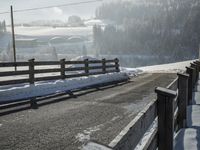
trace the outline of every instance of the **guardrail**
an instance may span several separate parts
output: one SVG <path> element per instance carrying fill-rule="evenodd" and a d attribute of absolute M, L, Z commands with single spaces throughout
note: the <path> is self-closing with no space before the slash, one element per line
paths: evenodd
<path fill-rule="evenodd" d="M 113 60 L 108 60 L 104 59 L 100 60 L 90 60 L 86 59 L 83 61 L 65 61 L 65 59 L 63 59 L 59 61 L 34 61 L 34 59 L 32 59 L 27 62 L 18 62 L 14 63 L 12 62 L 0 63 L 0 86 L 15 84 L 27 83 L 32 84 L 39 81 L 54 80 L 70 78 L 79 77 L 85 76 L 102 74 L 114 72 L 118 72 L 120 71 L 119 66 L 119 61 L 117 58 Z M 11 68 L 18 67 L 18 69 L 22 68 L 21 70 L 15 71 L 8 71 L 10 70 L 5 71 L 1 71 L 3 67 L 4 68 L 8 68 L 7 67 Z M 18 76 L 26 76 L 19 79 L 12 79 L 17 77 Z M 43 66 L 43 68 L 41 69 L 37 69 L 35 68 L 40 67 Z M 51 75 L 47 75 L 47 73 L 51 73 Z M 41 75 L 42 73 L 42 76 L 38 76 L 39 74 Z M 13 77 L 11 78 L 7 78 L 11 76 Z"/>
<path fill-rule="evenodd" d="M 187 121 L 187 106 L 192 104 L 192 93 L 194 89 L 196 83 L 199 77 L 200 65 L 200 61 L 194 61 L 190 67 L 186 67 L 186 73 L 177 73 L 178 77 L 168 86 L 166 88 L 158 87 L 154 90 L 157 94 L 157 99 L 152 101 L 146 108 L 142 110 L 128 126 L 124 128 L 124 130 L 108 145 L 108 149 L 117 150 L 132 150 L 136 149 L 139 150 L 173 150 L 174 133 L 178 132 L 181 128 L 185 128 Z"/>

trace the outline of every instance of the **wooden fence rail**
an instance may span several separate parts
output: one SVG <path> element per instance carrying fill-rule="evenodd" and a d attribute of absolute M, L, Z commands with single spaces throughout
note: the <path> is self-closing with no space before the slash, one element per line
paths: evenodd
<path fill-rule="evenodd" d="M 17 84 L 26 83 L 33 84 L 36 82 L 40 81 L 53 80 L 70 78 L 79 77 L 85 76 L 102 74 L 114 72 L 118 72 L 120 71 L 119 66 L 119 60 L 116 58 L 117 59 L 109 60 L 104 59 L 100 60 L 88 60 L 88 59 L 81 61 L 65 61 L 65 59 L 61 59 L 60 61 L 36 61 L 32 59 L 27 62 L 18 62 L 14 63 L 12 62 L 0 63 L 0 86 L 8 85 L 13 84 Z M 8 71 L 1 71 L 1 67 L 4 70 L 8 68 L 15 67 L 15 65 L 18 69 L 18 71 L 12 71 L 6 70 Z M 16 76 L 20 76 L 24 78 L 22 79 L 12 79 Z M 13 78 L 7 78 L 5 77 L 13 76 Z M 39 67 L 44 67 L 41 69 L 36 69 Z M 38 76 L 38 74 L 43 74 L 42 76 Z M 19 70 L 20 68 L 24 68 L 23 70 Z M 48 74 L 51 73 L 50 75 Z"/>

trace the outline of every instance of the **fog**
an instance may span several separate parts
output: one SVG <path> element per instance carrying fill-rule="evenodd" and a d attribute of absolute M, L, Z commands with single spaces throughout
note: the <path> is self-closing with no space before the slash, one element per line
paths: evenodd
<path fill-rule="evenodd" d="M 144 66 L 188 60 L 197 58 L 199 54 L 200 28 L 200 2 L 197 0 L 175 0 L 171 1 L 153 0 L 136 0 L 132 1 L 124 0 L 106 0 L 79 4 L 61 7 L 57 5 L 60 5 L 83 2 L 89 2 L 86 0 L 59 0 L 55 1 L 51 0 L 36 0 L 32 1 L 26 0 L 2 0 L 0 3 L 0 34 L 0 61 L 13 61 L 13 56 L 10 21 L 10 13 L 5 13 L 10 11 L 10 5 L 13 5 L 14 10 L 20 10 L 53 6 L 55 7 L 19 12 L 14 12 L 15 34 L 16 39 L 17 61 L 26 61 L 34 57 L 37 60 L 58 60 L 63 58 L 70 60 L 81 55 L 85 55 L 99 59 L 105 58 L 112 59 L 116 57 L 120 59 L 120 64 L 125 67 L 133 67 Z"/>

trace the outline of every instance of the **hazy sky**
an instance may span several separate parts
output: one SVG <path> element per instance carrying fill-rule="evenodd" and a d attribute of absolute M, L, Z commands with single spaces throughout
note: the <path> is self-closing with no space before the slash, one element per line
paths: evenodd
<path fill-rule="evenodd" d="M 48 20 L 55 19 L 67 21 L 68 16 L 73 15 L 79 15 L 85 18 L 89 18 L 94 16 L 95 10 L 96 7 L 100 6 L 103 2 L 95 2 L 97 3 L 83 4 L 74 6 L 58 7 L 34 11 L 22 12 L 15 13 L 14 16 L 15 22 L 27 22 L 31 21 L 44 19 Z M 78 2 L 85 1 L 89 1 L 87 0 L 0 0 L 0 12 L 10 11 L 10 5 L 13 5 L 13 9 L 16 10 L 20 9 L 24 9 L 47 6 L 64 4 Z M 0 14 L 0 20 L 1 20 L 5 19 L 9 24 L 10 20 L 10 14 Z M 104 0 L 104 2 L 107 2 L 112 0 Z"/>

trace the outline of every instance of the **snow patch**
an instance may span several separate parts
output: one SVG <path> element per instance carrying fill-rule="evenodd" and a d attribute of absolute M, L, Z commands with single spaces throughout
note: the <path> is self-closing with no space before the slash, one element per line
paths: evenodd
<path fill-rule="evenodd" d="M 0 124 L 0 126 L 1 128 L 3 124 Z"/>
<path fill-rule="evenodd" d="M 116 116 L 112 118 L 111 121 L 112 122 L 120 118 L 120 116 Z"/>
<path fill-rule="evenodd" d="M 89 141 L 90 139 L 90 137 L 92 133 L 100 130 L 100 128 L 104 125 L 102 124 L 100 125 L 88 128 L 87 129 L 82 132 L 84 133 L 79 133 L 76 135 L 76 139 L 80 142 L 85 143 Z"/>
<path fill-rule="evenodd" d="M 139 74 L 143 73 L 143 70 L 135 68 L 127 68 L 121 67 L 120 69 L 121 71 L 126 73 L 131 77 L 137 76 Z"/>

